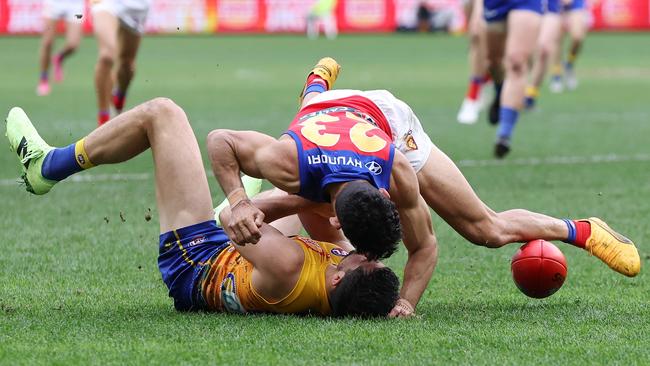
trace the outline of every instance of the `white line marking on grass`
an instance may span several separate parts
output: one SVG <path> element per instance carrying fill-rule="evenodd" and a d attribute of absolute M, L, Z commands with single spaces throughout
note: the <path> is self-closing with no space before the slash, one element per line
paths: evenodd
<path fill-rule="evenodd" d="M 605 155 L 579 156 L 560 156 L 540 158 L 523 158 L 498 160 L 494 159 L 486 160 L 461 160 L 456 163 L 461 167 L 475 167 L 498 166 L 527 166 L 550 165 L 568 165 L 610 163 L 637 161 L 645 162 L 650 160 L 650 154 L 619 155 L 617 154 L 609 154 Z"/>
<path fill-rule="evenodd" d="M 146 173 L 127 173 L 105 174 L 96 174 L 87 173 L 83 174 L 75 175 L 67 179 L 66 182 L 85 183 L 103 182 L 120 181 L 142 181 L 150 178 L 152 174 Z M 0 179 L 0 186 L 10 186 L 20 184 L 21 180 L 17 178 L 15 179 Z"/>
<path fill-rule="evenodd" d="M 497 160 L 493 159 L 479 160 L 459 160 L 456 164 L 460 167 L 479 167 L 502 166 L 523 166 L 556 165 L 589 164 L 628 162 L 632 161 L 643 162 L 650 161 L 650 154 L 641 154 L 627 155 L 609 154 L 607 155 L 579 156 L 561 156 L 541 158 L 526 158 Z M 126 173 L 102 174 L 82 173 L 84 174 L 74 175 L 67 179 L 66 182 L 83 183 L 105 182 L 126 181 L 142 181 L 150 179 L 153 176 L 149 173 Z M 10 186 L 19 184 L 20 180 L 17 178 L 13 179 L 0 179 L 0 186 Z"/>

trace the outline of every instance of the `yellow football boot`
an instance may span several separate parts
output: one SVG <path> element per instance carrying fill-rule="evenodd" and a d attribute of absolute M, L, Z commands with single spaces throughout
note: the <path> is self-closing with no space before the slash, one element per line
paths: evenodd
<path fill-rule="evenodd" d="M 641 261 L 637 250 L 633 242 L 629 239 L 613 230 L 604 222 L 597 218 L 593 217 L 588 219 L 578 221 L 589 221 L 591 229 L 591 234 L 586 242 L 585 249 L 603 261 L 611 268 L 616 271 L 629 277 L 635 277 L 640 271 Z"/>
<path fill-rule="evenodd" d="M 313 74 L 317 75 L 327 82 L 328 86 L 328 90 L 332 88 L 337 78 L 340 71 L 341 67 L 336 60 L 330 57 L 326 57 L 321 59 L 320 59 L 308 75 L 308 77 Z M 305 89 L 308 86 L 306 81 L 302 89 L 299 98 L 299 105 L 302 105 L 303 96 Z"/>

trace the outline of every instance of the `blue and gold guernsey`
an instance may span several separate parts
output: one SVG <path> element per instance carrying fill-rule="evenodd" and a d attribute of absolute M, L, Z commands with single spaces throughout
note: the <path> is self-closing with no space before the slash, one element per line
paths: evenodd
<path fill-rule="evenodd" d="M 210 267 L 205 269 L 198 284 L 199 295 L 203 300 L 206 310 L 237 313 L 260 312 L 295 314 L 311 314 L 327 315 L 331 312 L 325 278 L 326 268 L 331 265 L 337 266 L 347 253 L 339 247 L 331 243 L 315 241 L 304 237 L 294 237 L 293 242 L 301 248 L 304 254 L 304 260 L 300 276 L 291 292 L 281 299 L 267 300 L 254 289 L 252 277 L 254 266 L 239 254 L 232 244 L 216 255 L 212 257 Z"/>
<path fill-rule="evenodd" d="M 326 315 L 330 313 L 329 300 L 325 277 L 327 266 L 337 266 L 348 253 L 340 247 L 334 244 L 297 236 L 292 238 L 293 244 L 301 248 L 304 254 L 304 259 L 299 277 L 291 292 L 281 299 L 266 299 L 255 290 L 252 278 L 255 266 L 241 255 L 230 242 L 222 228 L 217 226 L 215 220 L 210 220 L 160 234 L 160 240 L 158 264 L 162 278 L 169 290 L 169 296 L 173 298 L 175 309 L 182 311 L 202 310 L 241 313 L 260 312 L 283 313 L 308 313 Z"/>
<path fill-rule="evenodd" d="M 377 188 L 389 189 L 394 152 L 390 129 L 387 120 L 376 105 L 368 99 L 359 95 L 312 104 L 302 109 L 293 121 L 286 132 L 296 142 L 298 155 L 300 182 L 299 196 L 318 202 L 328 202 L 329 198 L 325 189 L 329 184 L 359 180 L 367 181 Z"/>

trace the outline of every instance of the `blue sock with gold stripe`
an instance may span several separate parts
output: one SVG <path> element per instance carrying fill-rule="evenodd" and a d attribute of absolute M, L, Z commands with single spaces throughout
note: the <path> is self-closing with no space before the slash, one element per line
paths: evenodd
<path fill-rule="evenodd" d="M 52 149 L 45 158 L 41 170 L 43 177 L 50 180 L 60 181 L 77 172 L 90 168 L 94 166 L 90 161 L 84 147 L 84 138 L 76 142 L 65 147 Z"/>

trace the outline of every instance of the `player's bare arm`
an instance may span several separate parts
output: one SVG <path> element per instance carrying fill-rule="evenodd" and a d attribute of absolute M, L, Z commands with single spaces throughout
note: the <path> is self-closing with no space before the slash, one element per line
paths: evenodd
<path fill-rule="evenodd" d="M 232 218 L 229 224 L 224 227 L 230 237 L 237 243 L 257 243 L 261 235 L 259 228 L 263 222 L 264 218 L 263 212 L 253 205 L 247 196 L 243 187 L 240 176 L 242 172 L 250 176 L 267 179 L 276 186 L 284 190 L 295 191 L 299 184 L 295 161 L 288 158 L 287 154 L 291 154 L 292 142 L 285 140 L 277 140 L 270 136 L 258 132 L 248 131 L 214 130 L 208 136 L 207 141 L 208 151 L 214 174 L 226 196 L 232 208 Z"/>
<path fill-rule="evenodd" d="M 292 239 L 286 237 L 278 230 L 272 226 L 263 223 L 260 229 L 262 236 L 256 245 L 239 245 L 235 243 L 238 252 L 247 260 L 253 264 L 254 268 L 252 278 L 253 287 L 261 296 L 270 301 L 280 300 L 290 293 L 300 276 L 304 259 L 304 253 L 300 247 L 293 244 Z"/>
<path fill-rule="evenodd" d="M 261 210 L 265 216 L 264 222 L 269 223 L 274 221 L 291 215 L 309 212 L 325 217 L 330 217 L 335 216 L 330 203 L 320 203 L 308 200 L 297 195 L 287 193 L 277 188 L 266 194 L 266 192 L 256 196 L 252 200 L 253 204 Z M 320 240 L 328 241 L 323 239 L 315 239 Z"/>
<path fill-rule="evenodd" d="M 433 231 L 429 209 L 425 201 L 420 195 L 415 173 L 406 158 L 399 152 L 395 153 L 390 193 L 398 209 L 403 233 L 403 242 L 408 252 L 408 258 L 404 272 L 403 286 L 400 294 L 401 298 L 407 301 L 414 307 L 418 302 L 429 282 L 437 261 L 437 242 Z M 412 314 L 401 312 L 397 307 L 391 315 L 396 316 L 407 316 Z"/>
<path fill-rule="evenodd" d="M 263 192 L 251 198 L 252 203 L 264 213 L 264 221 L 277 228 L 278 220 L 286 220 L 295 215 L 295 219 L 298 226 L 293 234 L 289 234 L 281 230 L 285 235 L 296 235 L 303 227 L 311 238 L 318 241 L 323 241 L 335 244 L 349 252 L 355 249 L 341 231 L 339 225 L 332 225 L 332 218 L 336 216 L 330 203 L 319 203 L 307 200 L 299 196 L 287 193 L 277 188 L 271 190 Z M 219 214 L 221 223 L 229 223 L 231 213 L 229 207 L 225 207 Z"/>

